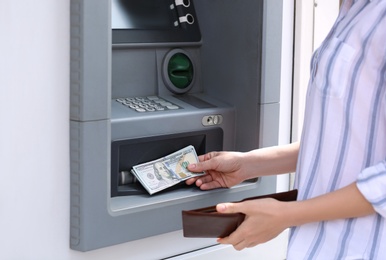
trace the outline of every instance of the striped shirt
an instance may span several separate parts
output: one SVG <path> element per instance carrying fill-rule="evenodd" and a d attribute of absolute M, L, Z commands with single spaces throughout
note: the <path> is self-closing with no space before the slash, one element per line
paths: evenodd
<path fill-rule="evenodd" d="M 308 89 L 304 124 L 297 168 L 295 186 L 299 191 L 298 200 L 309 199 L 341 188 L 355 182 L 363 195 L 373 206 L 377 213 L 366 217 L 312 223 L 292 228 L 288 250 L 288 259 L 319 259 L 323 260 L 340 259 L 386 259 L 386 89 L 386 0 L 345 0 L 338 17 L 327 38 L 315 52 L 311 62 L 311 76 Z"/>

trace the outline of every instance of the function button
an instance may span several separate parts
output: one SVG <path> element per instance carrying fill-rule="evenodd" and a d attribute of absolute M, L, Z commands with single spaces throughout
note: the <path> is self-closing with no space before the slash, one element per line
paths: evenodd
<path fill-rule="evenodd" d="M 175 5 L 177 6 L 181 5 L 187 8 L 188 7 L 190 6 L 190 0 L 175 0 Z"/>
<path fill-rule="evenodd" d="M 157 100 L 159 100 L 159 97 L 157 96 L 148 96 L 147 99 L 152 101 Z"/>
<path fill-rule="evenodd" d="M 159 105 L 167 107 L 168 106 L 172 106 L 173 104 L 169 102 L 161 102 L 163 103 L 159 103 Z"/>
<path fill-rule="evenodd" d="M 166 107 L 171 110 L 175 110 L 180 108 L 179 107 L 174 105 L 167 105 Z"/>

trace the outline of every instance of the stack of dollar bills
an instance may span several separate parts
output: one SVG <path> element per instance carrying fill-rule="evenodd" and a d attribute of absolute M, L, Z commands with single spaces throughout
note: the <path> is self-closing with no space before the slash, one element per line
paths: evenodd
<path fill-rule="evenodd" d="M 186 168 L 189 164 L 198 162 L 198 158 L 194 147 L 190 145 L 180 150 L 161 158 L 148 162 L 134 166 L 131 171 L 132 173 L 148 192 L 150 195 L 170 187 L 190 178 L 205 174 L 204 172 L 198 173 L 191 172 Z"/>

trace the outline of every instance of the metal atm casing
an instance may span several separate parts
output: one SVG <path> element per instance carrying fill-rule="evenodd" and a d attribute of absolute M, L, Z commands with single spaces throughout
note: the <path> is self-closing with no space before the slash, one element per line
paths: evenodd
<path fill-rule="evenodd" d="M 263 1 L 241 0 L 195 0 L 194 4 L 203 40 L 199 42 L 112 44 L 110 0 L 71 0 L 71 7 L 71 145 L 71 220 L 70 245 L 72 249 L 85 251 L 165 233 L 181 229 L 181 210 L 206 206 L 225 201 L 232 201 L 275 191 L 276 181 L 275 177 L 264 177 L 255 182 L 248 182 L 233 188 L 203 192 L 193 187 L 177 189 L 154 196 L 144 195 L 122 196 L 112 197 L 111 192 L 111 181 L 112 147 L 113 141 L 150 142 L 156 144 L 160 141 L 186 139 L 192 136 L 210 136 L 209 132 L 219 130 L 222 134 L 221 147 L 208 145 L 200 152 L 207 152 L 214 148 L 245 151 L 259 147 L 277 144 L 279 109 L 279 85 L 262 86 L 263 25 L 264 9 Z M 162 59 L 170 50 L 179 49 L 188 52 L 196 64 L 197 73 L 194 85 L 190 94 L 215 106 L 201 109 L 190 105 L 172 94 L 166 89 L 161 75 Z M 115 99 L 122 96 L 161 95 L 184 107 L 183 111 L 142 115 L 118 107 Z M 221 124 L 207 127 L 202 124 L 202 118 L 208 115 L 222 115 L 224 119 Z M 196 244 L 187 242 L 178 248 L 180 253 L 196 249 Z M 148 87 L 122 87 L 123 82 L 142 82 Z M 143 67 L 150 70 L 144 76 L 138 68 L 137 64 L 147 64 Z M 157 147 L 159 154 L 164 149 L 166 155 L 168 148 Z"/>

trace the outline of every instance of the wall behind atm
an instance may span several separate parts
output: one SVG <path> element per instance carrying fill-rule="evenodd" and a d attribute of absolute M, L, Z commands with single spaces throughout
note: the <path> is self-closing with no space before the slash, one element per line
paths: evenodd
<path fill-rule="evenodd" d="M 0 177 L 0 259 L 37 259 L 41 260 L 50 259 L 134 259 L 129 256 L 147 249 L 151 244 L 138 243 L 120 245 L 85 253 L 70 250 L 69 243 L 69 82 L 69 0 L 25 0 L 21 1 L 9 0 L 0 0 Z M 154 242 L 156 238 L 147 242 Z"/>

